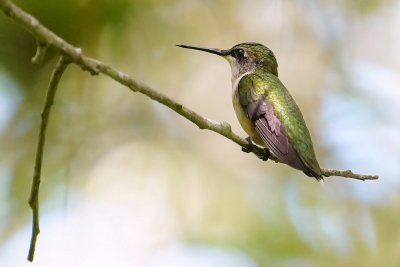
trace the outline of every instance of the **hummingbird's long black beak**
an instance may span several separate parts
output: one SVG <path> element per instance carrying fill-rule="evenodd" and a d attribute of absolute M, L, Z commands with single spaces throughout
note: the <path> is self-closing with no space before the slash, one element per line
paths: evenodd
<path fill-rule="evenodd" d="M 215 48 L 198 47 L 196 46 L 184 45 L 178 44 L 180 45 L 175 45 L 182 48 L 197 50 L 198 50 L 214 54 L 221 56 L 225 55 L 224 50 L 219 49 Z"/>

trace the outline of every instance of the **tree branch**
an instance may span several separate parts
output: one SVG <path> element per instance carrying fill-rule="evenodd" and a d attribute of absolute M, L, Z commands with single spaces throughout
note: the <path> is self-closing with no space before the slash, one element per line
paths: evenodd
<path fill-rule="evenodd" d="M 32 232 L 30 246 L 28 256 L 28 261 L 33 261 L 37 237 L 40 233 L 39 220 L 39 205 L 38 201 L 39 195 L 39 190 L 41 179 L 41 170 L 44 146 L 45 142 L 46 135 L 46 131 L 50 114 L 51 108 L 53 104 L 58 85 L 62 75 L 70 62 L 61 56 L 55 67 L 51 76 L 45 101 L 41 115 L 41 121 L 39 134 L 38 139 L 34 171 L 29 202 L 31 208 L 33 213 L 33 219 Z"/>
<path fill-rule="evenodd" d="M 370 175 L 356 174 L 354 173 L 350 170 L 340 170 L 330 169 L 324 168 L 326 169 L 322 169 L 322 172 L 324 177 L 337 176 L 348 178 L 350 178 L 364 181 L 365 180 L 375 180 L 379 179 L 379 176 L 377 175 Z"/>
<path fill-rule="evenodd" d="M 31 248 L 28 259 L 33 260 L 34 246 L 39 229 L 38 224 L 38 208 L 37 197 L 40 181 L 40 169 L 44 143 L 45 131 L 51 104 L 55 93 L 56 88 L 62 73 L 67 66 L 66 59 L 80 66 L 83 70 L 88 71 L 93 75 L 101 73 L 126 86 L 134 92 L 139 92 L 168 107 L 195 124 L 201 129 L 206 129 L 217 133 L 231 140 L 242 147 L 247 145 L 247 141 L 232 132 L 231 126 L 225 122 L 217 122 L 207 119 L 181 104 L 161 93 L 145 85 L 139 83 L 124 73 L 114 69 L 106 64 L 96 59 L 88 57 L 83 54 L 81 49 L 73 46 L 39 23 L 38 20 L 18 7 L 9 0 L 0 0 L 0 7 L 6 15 L 15 21 L 31 33 L 39 41 L 36 55 L 33 59 L 33 62 L 39 62 L 43 59 L 45 52 L 43 48 L 48 46 L 52 46 L 64 57 L 59 62 L 53 73 L 49 87 L 49 91 L 45 102 L 49 102 L 48 108 L 46 104 L 42 115 L 41 133 L 39 139 L 34 178 L 30 203 L 34 212 L 34 224 L 32 236 Z M 375 175 L 370 175 L 356 174 L 349 170 L 344 170 L 322 169 L 322 173 L 325 177 L 338 176 L 360 180 L 374 180 L 380 178 Z M 264 154 L 264 149 L 260 147 L 255 146 L 252 152 L 261 158 Z M 50 90 L 53 86 L 54 93 L 49 101 Z M 280 161 L 272 154 L 271 159 L 278 163 Z"/>

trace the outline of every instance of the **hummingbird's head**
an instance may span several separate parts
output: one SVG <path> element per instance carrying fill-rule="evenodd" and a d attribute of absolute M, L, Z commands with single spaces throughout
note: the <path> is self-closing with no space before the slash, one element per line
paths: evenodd
<path fill-rule="evenodd" d="M 232 75 L 237 77 L 247 72 L 252 72 L 258 69 L 262 69 L 275 75 L 278 76 L 277 63 L 275 56 L 271 50 L 265 46 L 261 44 L 257 43 L 242 43 L 232 47 L 231 49 L 227 50 L 225 55 L 223 55 L 228 61 L 230 63 L 232 71 Z"/>
<path fill-rule="evenodd" d="M 233 80 L 245 73 L 249 72 L 253 72 L 257 69 L 262 69 L 275 75 L 278 76 L 277 63 L 275 56 L 271 50 L 262 44 L 249 42 L 250 43 L 244 43 L 238 44 L 229 49 L 225 50 L 218 49 L 214 48 L 208 48 L 184 45 L 176 45 L 180 47 L 198 50 L 216 54 L 225 58 L 230 63 L 232 71 L 232 76 Z"/>

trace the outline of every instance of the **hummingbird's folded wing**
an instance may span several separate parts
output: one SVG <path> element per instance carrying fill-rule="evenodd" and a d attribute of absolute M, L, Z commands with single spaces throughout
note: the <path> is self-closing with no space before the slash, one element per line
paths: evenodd
<path fill-rule="evenodd" d="M 277 158 L 283 162 L 297 169 L 304 171 L 305 167 L 298 155 L 289 141 L 285 127 L 278 117 L 274 114 L 273 107 L 266 98 L 263 96 L 258 99 L 247 104 L 247 112 L 250 119 L 254 124 L 257 132 L 268 147 Z"/>

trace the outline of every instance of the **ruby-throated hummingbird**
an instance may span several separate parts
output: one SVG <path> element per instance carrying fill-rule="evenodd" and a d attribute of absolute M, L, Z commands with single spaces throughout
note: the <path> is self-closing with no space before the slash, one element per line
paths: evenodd
<path fill-rule="evenodd" d="M 320 167 L 317 161 L 309 132 L 300 110 L 293 98 L 279 79 L 277 69 L 278 65 L 274 54 L 270 49 L 261 44 L 255 43 L 242 43 L 225 50 L 184 45 L 178 45 L 179 47 L 204 51 L 224 57 L 230 64 L 232 72 L 233 98 L 233 105 L 240 124 L 248 135 L 249 147 L 251 147 L 251 141 L 267 148 L 283 163 L 300 170 L 310 177 L 314 177 L 319 180 L 323 179 Z"/>

